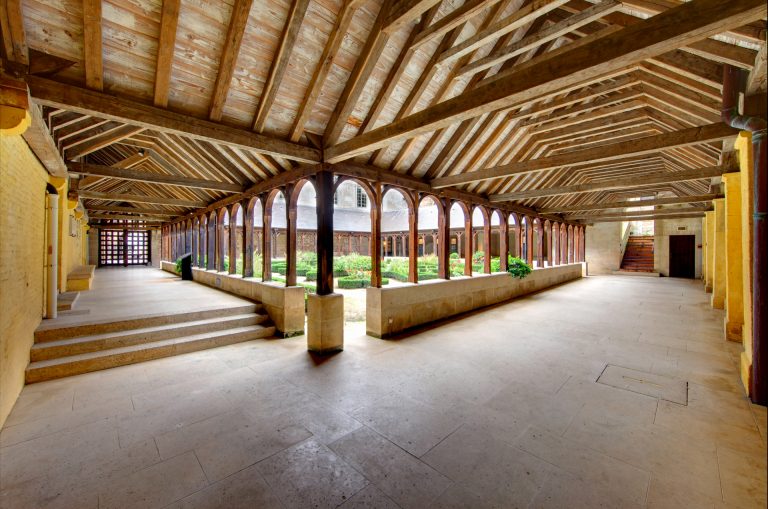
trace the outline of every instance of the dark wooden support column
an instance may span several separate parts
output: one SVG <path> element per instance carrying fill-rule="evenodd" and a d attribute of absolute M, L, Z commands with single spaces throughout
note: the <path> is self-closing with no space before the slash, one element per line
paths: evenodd
<path fill-rule="evenodd" d="M 207 238 L 206 261 L 206 270 L 215 270 L 215 259 L 216 237 L 216 227 L 215 212 L 208 217 L 207 230 Z"/>
<path fill-rule="evenodd" d="M 489 274 L 491 273 L 491 249 L 492 245 L 491 238 L 491 214 L 484 214 L 484 225 L 483 229 L 484 243 L 484 273 Z"/>
<path fill-rule="evenodd" d="M 371 287 L 381 288 L 381 271 L 382 244 L 381 240 L 382 232 L 382 196 L 383 198 L 382 186 L 380 182 L 376 182 L 373 186 L 374 198 L 371 208 L 371 262 L 372 266 L 371 275 Z"/>
<path fill-rule="evenodd" d="M 285 191 L 286 201 L 286 286 L 296 286 L 297 278 L 296 272 L 297 244 L 297 210 L 298 192 L 294 192 L 294 185 L 289 185 Z"/>
<path fill-rule="evenodd" d="M 316 244 L 317 254 L 317 295 L 328 295 L 333 293 L 333 217 L 334 205 L 333 201 L 334 191 L 333 174 L 329 171 L 322 171 L 316 174 L 316 184 L 317 240 Z"/>
<path fill-rule="evenodd" d="M 262 262 L 263 260 L 262 277 L 262 281 L 270 281 L 272 278 L 271 268 L 272 250 L 272 223 L 271 204 L 266 200 L 266 204 L 263 208 L 262 247 Z"/>
<path fill-rule="evenodd" d="M 537 239 L 536 245 L 537 244 L 536 254 L 537 262 L 538 267 L 543 267 L 543 241 L 544 235 L 543 226 L 540 222 L 538 229 L 537 227 L 535 232 Z"/>
<path fill-rule="evenodd" d="M 586 228 L 587 227 L 584 226 L 580 227 L 580 239 L 581 237 L 580 246 L 581 250 L 580 255 L 580 261 L 585 263 L 586 259 L 585 253 L 586 251 Z"/>
<path fill-rule="evenodd" d="M 544 241 L 545 245 L 546 263 L 550 268 L 553 264 L 552 249 L 552 223 L 548 220 L 544 222 Z"/>
<path fill-rule="evenodd" d="M 224 255 L 225 247 L 228 243 L 228 241 L 224 228 L 223 214 L 218 210 L 217 216 L 216 255 L 216 269 L 219 273 L 224 271 Z"/>
<path fill-rule="evenodd" d="M 473 269 L 472 264 L 473 249 L 474 251 L 473 242 L 472 213 L 472 208 L 468 205 L 465 210 L 464 238 L 464 253 L 465 263 L 464 274 L 471 277 Z"/>
<path fill-rule="evenodd" d="M 533 266 L 533 226 L 532 222 L 529 218 L 526 222 L 525 234 L 526 236 L 526 261 L 529 265 Z"/>
<path fill-rule="evenodd" d="M 450 251 L 450 201 L 442 198 L 438 204 L 438 234 L 437 243 L 438 265 L 438 277 L 442 279 L 450 279 L 450 267 L 449 263 Z"/>
<path fill-rule="evenodd" d="M 419 239 L 418 230 L 418 208 L 417 201 L 414 201 L 414 203 L 409 210 L 409 272 L 408 281 L 412 283 L 418 283 L 418 243 Z"/>
<path fill-rule="evenodd" d="M 500 232 L 500 272 L 506 272 L 508 268 L 509 246 L 509 229 L 508 218 L 506 214 L 499 212 L 501 217 Z"/>
<path fill-rule="evenodd" d="M 523 229 L 522 220 L 518 217 L 518 223 L 515 228 L 516 228 L 515 232 L 517 245 L 517 252 L 516 256 L 521 259 L 523 259 Z"/>
<path fill-rule="evenodd" d="M 228 238 L 229 245 L 228 252 L 229 265 L 228 274 L 235 274 L 237 267 L 237 224 L 235 213 L 236 205 L 228 206 L 229 220 L 229 240 Z"/>
<path fill-rule="evenodd" d="M 242 254 L 243 277 L 253 277 L 254 273 L 253 260 L 254 243 L 253 245 L 254 233 L 253 227 L 254 225 L 254 212 L 253 208 L 249 207 L 249 200 L 243 200 L 240 204 L 243 211 Z"/>

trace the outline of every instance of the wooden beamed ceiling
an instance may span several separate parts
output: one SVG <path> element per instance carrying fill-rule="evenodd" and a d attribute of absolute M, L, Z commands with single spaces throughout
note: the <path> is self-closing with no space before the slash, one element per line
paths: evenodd
<path fill-rule="evenodd" d="M 2 2 L 2 55 L 5 72 L 25 75 L 40 118 L 32 142 L 49 162 L 55 150 L 62 156 L 55 170 L 79 177 L 75 186 L 89 209 L 99 216 L 178 217 L 234 200 L 292 176 L 314 171 L 318 162 L 340 164 L 339 171 L 402 183 L 414 189 L 533 213 L 562 214 L 569 220 L 639 196 L 697 211 L 713 198 L 711 180 L 730 168 L 723 156 L 736 132 L 720 123 L 723 64 L 734 65 L 752 73 L 752 82 L 765 83 L 765 65 L 755 65 L 759 50 L 765 54 L 766 6 L 761 0 L 395 0 L 344 0 L 331 4 L 308 0 L 280 0 L 273 3 L 213 0 L 203 8 L 175 0 L 153 0 L 139 4 L 107 0 L 19 0 Z"/>

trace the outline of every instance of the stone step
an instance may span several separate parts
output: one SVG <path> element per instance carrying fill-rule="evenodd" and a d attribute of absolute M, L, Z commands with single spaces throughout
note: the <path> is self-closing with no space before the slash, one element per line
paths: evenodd
<path fill-rule="evenodd" d="M 75 291 L 71 292 L 65 292 L 58 295 L 57 302 L 57 311 L 59 312 L 72 310 L 78 298 L 79 298 L 80 292 Z"/>
<path fill-rule="evenodd" d="M 54 322 L 43 322 L 37 329 L 34 334 L 35 343 L 54 341 L 83 336 L 108 333 L 150 327 L 228 316 L 259 312 L 262 308 L 261 304 L 248 304 L 239 306 L 224 306 L 183 313 L 168 313 L 131 317 L 123 319 L 98 321 L 68 326 L 63 326 Z"/>
<path fill-rule="evenodd" d="M 130 330 L 83 336 L 54 341 L 47 341 L 34 344 L 31 350 L 31 361 L 39 361 L 117 348 L 192 335 L 252 325 L 262 324 L 268 320 L 268 316 L 259 314 L 250 313 L 237 315 L 219 317 Z"/>
<path fill-rule="evenodd" d="M 33 383 L 136 363 L 257 339 L 271 337 L 275 332 L 275 326 L 250 325 L 249 326 L 199 334 L 113 349 L 29 363 L 26 372 L 26 383 Z"/>

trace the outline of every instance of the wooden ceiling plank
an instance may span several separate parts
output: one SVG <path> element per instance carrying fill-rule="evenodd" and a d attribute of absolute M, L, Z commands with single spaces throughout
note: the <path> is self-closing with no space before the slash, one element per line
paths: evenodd
<path fill-rule="evenodd" d="M 83 18 L 84 28 L 83 33 L 84 61 L 86 85 L 90 89 L 100 91 L 104 89 L 103 76 L 102 20 L 102 0 L 83 0 Z"/>
<path fill-rule="evenodd" d="M 86 155 L 123 140 L 141 132 L 146 128 L 129 125 L 124 125 L 87 141 L 84 143 L 79 143 L 71 148 L 67 148 L 65 151 L 66 158 L 70 160 L 75 160 Z"/>
<path fill-rule="evenodd" d="M 290 132 L 290 140 L 294 142 L 299 141 L 324 84 L 327 76 L 331 69 L 335 57 L 344 39 L 360 0 L 345 0 L 325 46 L 318 65 L 314 72 L 309 84 L 306 94 L 302 101 Z"/>
<path fill-rule="evenodd" d="M 160 29 L 154 88 L 154 105 L 163 108 L 167 107 L 168 103 L 173 60 L 180 7 L 181 0 L 162 0 L 162 7 Z"/>
<path fill-rule="evenodd" d="M 237 59 L 239 55 L 243 37 L 247 24 L 253 0 L 235 0 L 231 15 L 224 45 L 219 60 L 219 67 L 211 100 L 209 115 L 209 119 L 213 121 L 220 121 L 222 116 L 224 106 L 229 90 Z"/>
<path fill-rule="evenodd" d="M 439 4 L 442 0 L 398 0 L 391 2 L 385 2 L 386 12 L 386 16 L 382 21 L 381 30 L 388 34 L 394 32 L 419 19 L 421 15 L 433 7 Z"/>
<path fill-rule="evenodd" d="M 88 205 L 85 209 L 89 210 L 107 212 L 129 213 L 134 214 L 146 214 L 156 216 L 177 216 L 179 212 L 173 212 L 168 210 L 162 209 L 144 208 L 121 206 Z"/>
<path fill-rule="evenodd" d="M 271 64 L 268 76 L 262 91 L 253 121 L 253 130 L 257 132 L 263 131 L 269 113 L 288 67 L 290 57 L 297 38 L 309 4 L 309 0 L 293 0 L 278 47 Z"/>
<path fill-rule="evenodd" d="M 513 163 L 468 173 L 439 178 L 432 181 L 433 187 L 438 188 L 503 177 L 521 173 L 528 173 L 582 163 L 606 161 L 613 159 L 620 159 L 624 157 L 655 153 L 667 149 L 683 146 L 730 138 L 737 136 L 739 131 L 722 123 L 707 125 L 659 135 L 651 136 L 592 149 L 571 152 L 555 156 Z"/>
<path fill-rule="evenodd" d="M 77 87 L 34 76 L 27 76 L 26 80 L 30 88 L 31 95 L 39 104 L 52 105 L 84 114 L 97 116 L 116 121 L 128 123 L 162 132 L 179 134 L 188 137 L 257 151 L 302 162 L 318 162 L 321 156 L 319 150 L 240 129 L 151 106 L 127 99 Z"/>
<path fill-rule="evenodd" d="M 687 209 L 652 210 L 645 213 L 641 213 L 637 212 L 608 215 L 573 215 L 564 217 L 568 221 L 580 221 L 586 223 L 615 222 L 622 221 L 640 221 L 664 219 L 671 219 L 694 218 L 704 217 L 705 210 L 698 211 Z"/>
<path fill-rule="evenodd" d="M 410 49 L 415 50 L 427 43 L 437 38 L 442 36 L 463 24 L 486 9 L 498 3 L 501 0 L 470 0 L 458 8 L 448 14 L 435 23 L 431 24 L 424 30 L 418 33 L 414 40 L 408 45 Z"/>
<path fill-rule="evenodd" d="M 385 2 L 380 11 L 365 44 L 345 85 L 344 89 L 328 122 L 323 138 L 326 147 L 337 143 L 341 135 L 350 115 L 354 108 L 388 40 L 388 35 L 383 29 L 384 22 L 387 16 L 389 2 Z"/>
<path fill-rule="evenodd" d="M 217 182 L 174 175 L 167 175 L 112 166 L 89 164 L 70 163 L 67 168 L 71 174 L 105 177 L 117 179 L 194 188 L 207 189 L 236 193 L 244 191 L 241 185 L 224 182 Z"/>
<path fill-rule="evenodd" d="M 22 66 L 29 66 L 29 50 L 26 37 L 22 8 L 22 0 L 0 0 L 0 27 L 2 30 L 2 38 L 5 55 L 7 60 Z"/>
<path fill-rule="evenodd" d="M 583 81 L 587 76 L 612 72 L 724 31 L 728 29 L 765 16 L 766 6 L 761 0 L 734 0 L 725 4 L 717 0 L 693 0 L 632 26 L 610 34 L 603 38 L 560 55 L 556 62 L 542 61 L 518 74 L 512 74 L 497 82 L 482 86 L 402 119 L 326 149 L 326 162 L 335 163 L 371 151 L 391 143 L 437 129 L 462 120 L 507 107 Z"/>

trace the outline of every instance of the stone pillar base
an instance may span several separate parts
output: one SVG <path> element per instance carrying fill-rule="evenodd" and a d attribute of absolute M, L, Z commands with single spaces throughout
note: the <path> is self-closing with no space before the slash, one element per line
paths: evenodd
<path fill-rule="evenodd" d="M 705 288 L 705 293 L 712 293 L 713 290 L 711 285 L 706 285 Z"/>
<path fill-rule="evenodd" d="M 327 354 L 343 350 L 344 319 L 343 296 L 339 294 L 320 295 L 311 294 L 307 295 L 307 342 L 309 351 L 321 354 Z"/>
<path fill-rule="evenodd" d="M 738 342 L 741 343 L 742 341 L 742 323 L 733 323 L 726 320 L 724 322 L 724 328 L 725 336 L 728 341 Z"/>

